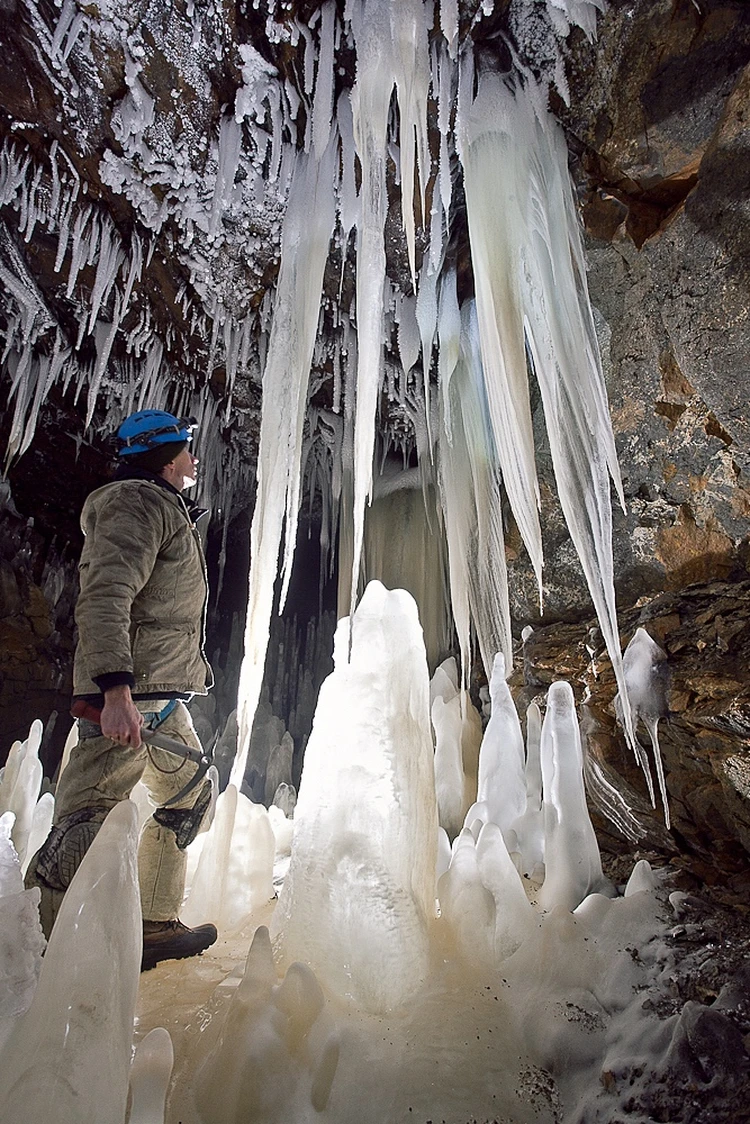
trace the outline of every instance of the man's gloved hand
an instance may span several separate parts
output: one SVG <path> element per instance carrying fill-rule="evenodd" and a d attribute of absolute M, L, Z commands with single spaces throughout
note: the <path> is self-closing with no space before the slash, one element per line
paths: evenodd
<path fill-rule="evenodd" d="M 101 714 L 100 725 L 104 736 L 121 745 L 130 745 L 137 749 L 141 744 L 141 728 L 143 724 L 143 717 L 137 709 L 132 699 L 130 687 L 125 684 L 108 689 L 104 694 L 105 702 Z"/>

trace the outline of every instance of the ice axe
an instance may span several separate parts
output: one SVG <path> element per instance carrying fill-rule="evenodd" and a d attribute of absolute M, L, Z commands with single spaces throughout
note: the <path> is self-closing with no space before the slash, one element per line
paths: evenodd
<path fill-rule="evenodd" d="M 191 761 L 198 765 L 197 771 L 184 787 L 174 796 L 165 802 L 162 807 L 172 805 L 198 785 L 213 762 L 211 755 L 146 727 L 141 728 L 141 737 L 143 742 L 162 749 L 182 759 Z M 83 719 L 100 726 L 102 711 L 83 699 L 75 699 L 70 712 L 75 719 Z"/>

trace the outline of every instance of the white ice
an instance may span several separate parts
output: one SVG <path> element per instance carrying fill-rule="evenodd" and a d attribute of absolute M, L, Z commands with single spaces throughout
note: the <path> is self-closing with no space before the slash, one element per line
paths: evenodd
<path fill-rule="evenodd" d="M 495 657 L 490 684 L 492 714 L 484 735 L 479 756 L 478 801 L 486 803 L 490 822 L 497 824 L 505 834 L 526 809 L 525 755 L 523 737 L 516 709 L 505 678 L 505 661 L 501 653 Z"/>
<path fill-rule="evenodd" d="M 321 688 L 297 802 L 291 863 L 274 919 L 274 933 L 285 964 L 299 958 L 311 964 L 319 979 L 341 995 L 352 995 L 368 1009 L 381 1010 L 399 1001 L 423 979 L 428 967 L 428 925 L 434 913 L 437 835 L 432 742 L 428 707 L 429 687 L 423 639 L 413 599 L 402 590 L 389 592 L 378 582 L 369 583 L 353 620 L 351 657 L 348 663 L 349 621 L 341 620 L 336 633 L 333 671 Z"/>
<path fill-rule="evenodd" d="M 546 712 L 541 733 L 541 764 L 543 784 L 545 846 L 545 879 L 539 895 L 539 903 L 546 911 L 561 907 L 572 911 L 590 893 L 601 890 L 605 886 L 597 840 L 589 817 L 584 790 L 581 742 L 573 693 L 568 683 L 553 683 L 548 692 Z"/>
<path fill-rule="evenodd" d="M 252 722 L 260 695 L 282 536 L 285 540 L 284 579 L 288 586 L 295 543 L 300 491 L 302 432 L 307 402 L 307 387 L 318 321 L 322 282 L 335 217 L 335 147 L 332 139 L 320 159 L 311 154 L 298 157 L 282 232 L 282 256 L 268 356 L 263 376 L 263 402 L 257 475 L 257 488 L 251 533 L 251 564 L 244 653 L 238 693 L 239 747 L 231 781 L 239 788 L 244 777 Z"/>
<path fill-rule="evenodd" d="M 666 827 L 670 828 L 670 815 L 666 782 L 658 737 L 658 719 L 668 716 L 669 711 L 667 695 L 668 687 L 668 667 L 666 654 L 652 638 L 644 628 L 638 627 L 627 646 L 623 658 L 624 671 L 627 694 L 635 728 L 640 720 L 646 728 L 652 748 L 664 811 Z M 620 693 L 615 698 L 615 706 L 619 717 L 623 713 Z M 650 782 L 650 770 L 646 774 Z M 653 790 L 650 786 L 653 801 Z"/>

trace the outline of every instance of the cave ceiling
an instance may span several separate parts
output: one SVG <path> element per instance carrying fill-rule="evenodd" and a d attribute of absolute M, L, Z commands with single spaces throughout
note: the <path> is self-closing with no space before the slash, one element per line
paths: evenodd
<path fill-rule="evenodd" d="M 0 247 L 6 382 L 13 388 L 2 434 L 16 457 L 34 440 L 38 387 L 40 434 L 68 433 L 96 469 L 104 435 L 123 410 L 155 398 L 185 409 L 202 399 L 234 472 L 251 484 L 257 438 L 264 350 L 278 270 L 287 185 L 283 163 L 309 143 L 314 67 L 323 39 L 326 5 L 204 2 L 164 5 L 153 0 L 89 3 L 5 0 L 0 5 L 0 43 L 4 65 L 0 127 L 3 160 Z M 478 68 L 528 67 L 551 86 L 551 104 L 565 130 L 584 223 L 591 238 L 642 250 L 691 202 L 695 216 L 723 251 L 730 271 L 747 255 L 747 234 L 737 235 L 738 169 L 716 133 L 740 84 L 750 38 L 746 4 L 716 2 L 602 3 L 595 41 L 574 25 L 562 43 L 549 33 L 549 5 L 526 3 L 524 21 L 514 17 L 514 4 L 459 4 L 458 44 L 472 43 Z M 310 400 L 322 413 L 338 408 L 333 341 L 354 308 L 354 239 L 338 225 L 323 285 L 323 317 L 311 375 Z M 402 227 L 396 164 L 390 160 L 386 238 L 387 275 L 394 294 L 413 292 Z M 458 265 L 460 298 L 471 295 L 472 281 L 458 161 L 451 152 L 453 191 L 446 252 Z M 357 63 L 344 5 L 336 4 L 332 104 L 355 83 Z M 724 226 L 701 193 L 702 167 L 712 161 L 725 175 Z M 406 446 L 413 442 L 409 419 L 383 396 L 379 424 Z M 427 186 L 428 203 L 435 185 L 440 137 L 435 98 L 428 105 L 432 165 Z M 747 424 L 737 401 L 728 426 L 735 440 L 747 440 Z M 426 242 L 417 218 L 417 269 Z M 727 393 L 705 376 L 707 390 L 719 401 Z M 432 50 L 443 39 L 437 17 L 430 36 Z M 396 141 L 396 108 L 392 109 L 391 138 Z M 559 54 L 565 75 L 551 71 Z"/>

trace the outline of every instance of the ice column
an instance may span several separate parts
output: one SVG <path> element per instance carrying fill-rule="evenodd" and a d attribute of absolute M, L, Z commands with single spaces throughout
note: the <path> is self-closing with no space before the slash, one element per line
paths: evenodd
<path fill-rule="evenodd" d="M 434 914 L 437 829 L 427 666 L 415 601 L 403 590 L 388 591 L 378 582 L 369 583 L 353 621 L 351 659 L 347 662 L 349 620 L 340 621 L 335 637 L 334 670 L 322 686 L 306 755 L 295 819 L 292 859 L 273 922 L 285 963 L 297 958 L 310 964 L 321 981 L 374 1011 L 401 1003 L 417 988 L 428 967 L 428 928 Z"/>
<path fill-rule="evenodd" d="M 141 919 L 136 860 L 138 838 L 136 806 L 128 800 L 118 805 L 108 816 L 64 897 L 47 950 L 34 999 L 4 1048 L 0 1070 L 0 1119 L 11 1121 L 53 1121 L 57 1124 L 120 1124 L 125 1119 L 134 1017 L 141 958 Z"/>

